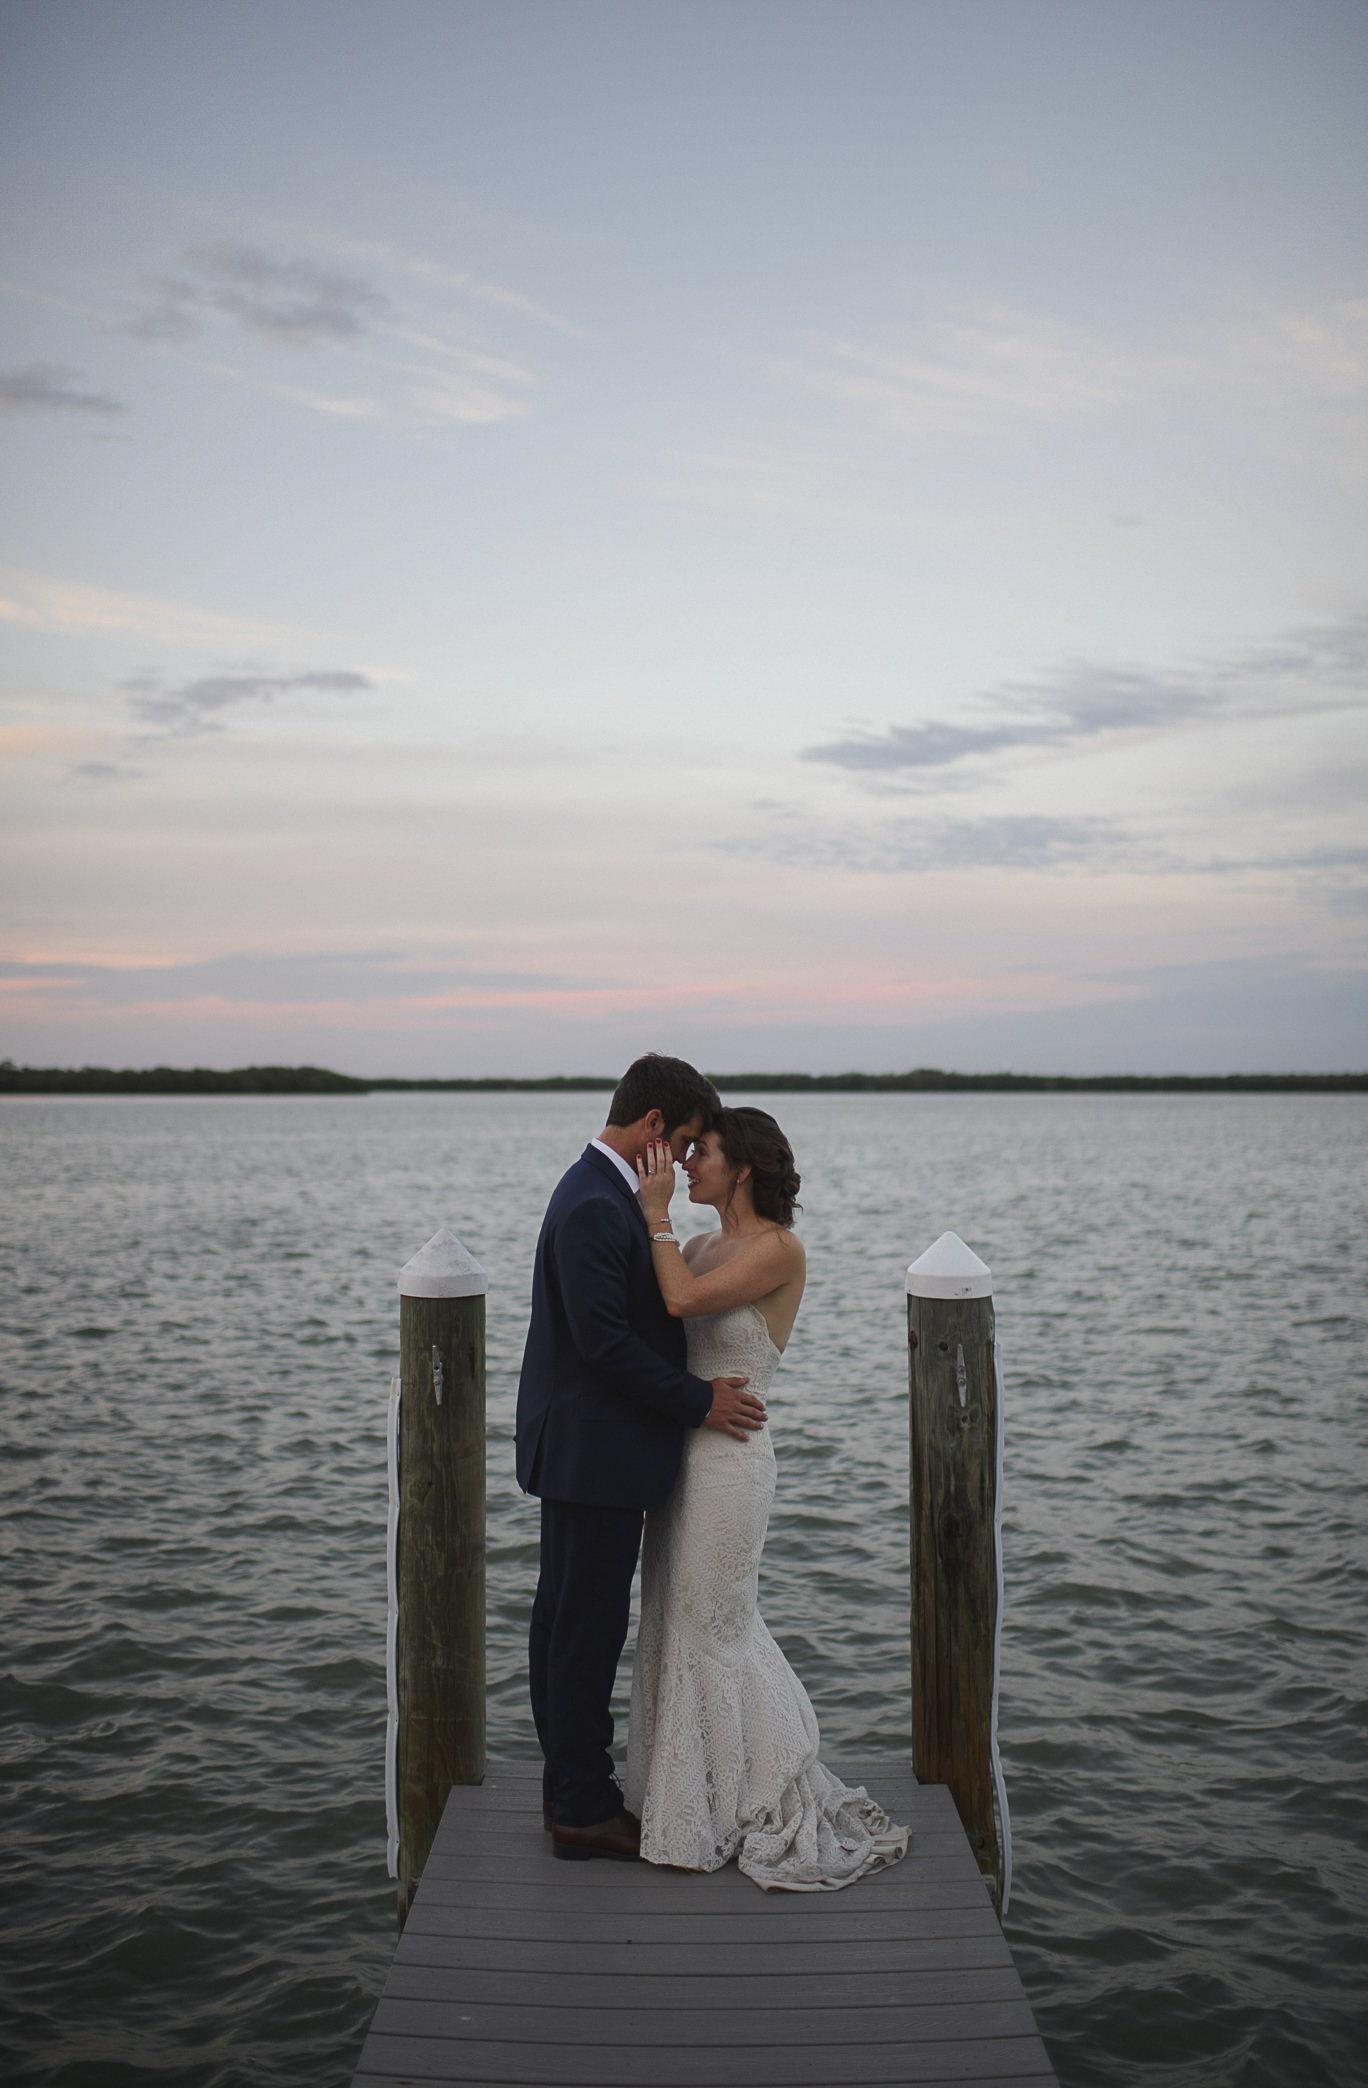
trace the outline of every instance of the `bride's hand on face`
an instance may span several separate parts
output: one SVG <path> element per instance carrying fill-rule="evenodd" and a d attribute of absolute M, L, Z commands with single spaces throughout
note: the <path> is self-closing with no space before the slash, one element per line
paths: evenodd
<path fill-rule="evenodd" d="M 667 1141 L 653 1138 L 637 1159 L 641 1206 L 650 1231 L 665 1227 L 669 1221 L 669 1208 L 675 1185 L 675 1162 Z"/>

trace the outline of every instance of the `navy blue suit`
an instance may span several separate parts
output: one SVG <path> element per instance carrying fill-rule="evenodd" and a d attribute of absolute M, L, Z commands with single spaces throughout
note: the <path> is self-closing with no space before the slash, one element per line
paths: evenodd
<path fill-rule="evenodd" d="M 529 1636 L 532 1710 L 545 1758 L 544 1792 L 564 1825 L 591 1825 L 612 1815 L 622 1802 L 612 1775 L 610 1699 L 626 1631 L 644 1510 L 665 1500 L 677 1475 L 686 1427 L 701 1425 L 712 1404 L 712 1386 L 686 1372 L 684 1327 L 667 1313 L 652 1267 L 651 1248 L 636 1195 L 607 1156 L 590 1145 L 557 1185 L 547 1210 L 536 1252 L 530 1323 L 519 1386 L 516 1429 L 517 1474 L 521 1487 L 542 1497 L 541 1570 Z"/>

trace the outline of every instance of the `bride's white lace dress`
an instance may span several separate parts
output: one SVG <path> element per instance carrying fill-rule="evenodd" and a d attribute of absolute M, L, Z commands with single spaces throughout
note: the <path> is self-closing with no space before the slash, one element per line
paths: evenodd
<path fill-rule="evenodd" d="M 689 1432 L 679 1478 L 666 1504 L 647 1515 L 642 1558 L 642 1606 L 633 1673 L 626 1786 L 627 1804 L 641 1817 L 641 1855 L 653 1863 L 711 1872 L 736 1857 L 741 1870 L 763 1887 L 807 1891 L 838 1889 L 902 1857 L 909 1838 L 862 1789 L 849 1789 L 818 1761 L 818 1727 L 807 1692 L 766 1628 L 757 1608 L 758 1573 L 775 1486 L 775 1458 L 768 1425 L 743 1443 L 707 1427 Z M 744 1374 L 763 1397 L 780 1358 L 758 1307 L 747 1305 L 687 1321 L 689 1369 L 702 1378 Z"/>

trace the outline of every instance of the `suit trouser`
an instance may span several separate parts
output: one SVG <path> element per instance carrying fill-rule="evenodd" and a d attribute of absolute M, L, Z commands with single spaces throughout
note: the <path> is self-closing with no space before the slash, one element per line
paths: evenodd
<path fill-rule="evenodd" d="M 535 1724 L 544 1757 L 544 1798 L 555 1805 L 555 1817 L 562 1825 L 589 1826 L 618 1812 L 623 1801 L 613 1775 L 611 1698 L 629 1621 L 631 1588 L 642 1536 L 643 1510 L 543 1499 L 541 1506 L 540 1574 L 532 1615 L 529 1643 L 530 1693 Z"/>

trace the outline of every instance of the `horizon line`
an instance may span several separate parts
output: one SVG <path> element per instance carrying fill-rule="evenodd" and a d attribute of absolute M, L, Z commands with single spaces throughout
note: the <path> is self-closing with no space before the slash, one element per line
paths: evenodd
<path fill-rule="evenodd" d="M 194 1067 L 111 1068 L 88 1065 L 77 1068 L 19 1066 L 7 1058 L 0 1062 L 0 1094 L 123 1093 L 352 1094 L 382 1092 L 613 1092 L 620 1076 L 595 1074 L 524 1076 L 357 1076 L 311 1065 L 253 1065 L 229 1069 Z M 1137 1091 L 1368 1092 L 1368 1071 L 1189 1074 L 1185 1073 L 1020 1073 L 1005 1069 L 989 1073 L 964 1073 L 930 1066 L 899 1072 L 735 1072 L 704 1075 L 720 1090 L 760 1093 L 873 1093 L 1047 1091 L 1133 1092 Z"/>

